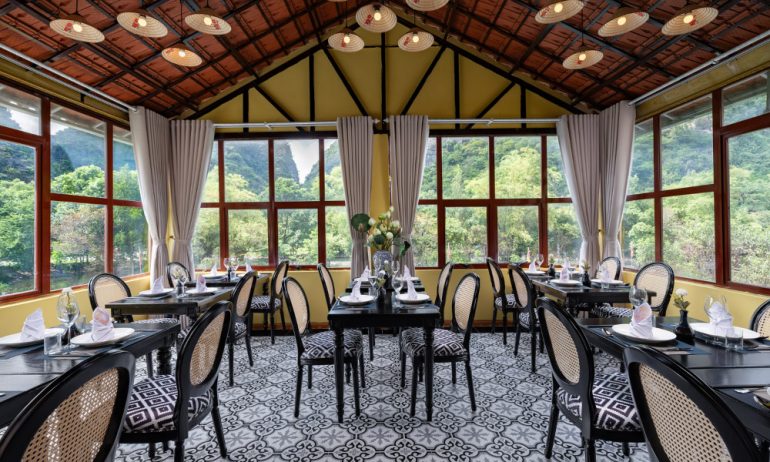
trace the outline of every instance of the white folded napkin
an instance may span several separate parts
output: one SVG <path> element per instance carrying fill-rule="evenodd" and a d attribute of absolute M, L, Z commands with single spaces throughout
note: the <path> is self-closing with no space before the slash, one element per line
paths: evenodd
<path fill-rule="evenodd" d="M 570 274 L 567 266 L 565 265 L 560 272 L 560 281 L 568 281 L 570 278 Z"/>
<path fill-rule="evenodd" d="M 356 302 L 354 301 L 358 301 L 361 297 L 361 281 L 356 281 L 353 286 L 351 291 L 350 300 Z"/>
<path fill-rule="evenodd" d="M 164 291 L 163 283 L 163 279 L 162 277 L 155 280 L 154 280 L 151 286 L 151 293 L 156 294 L 160 293 Z"/>
<path fill-rule="evenodd" d="M 407 286 L 407 299 L 414 300 L 418 298 L 418 294 L 415 289 L 414 284 L 412 280 L 410 271 L 408 267 L 405 267 L 403 273 L 403 277 L 406 282 Z"/>
<path fill-rule="evenodd" d="M 603 283 L 608 283 L 612 281 L 612 279 L 610 276 L 609 270 L 605 267 L 603 267 L 600 273 L 600 281 Z"/>
<path fill-rule="evenodd" d="M 250 264 L 247 262 L 245 265 L 245 272 L 248 273 L 253 271 L 253 270 Z"/>
<path fill-rule="evenodd" d="M 93 316 L 91 337 L 93 341 L 97 342 L 107 340 L 113 338 L 114 334 L 114 328 L 110 314 L 105 308 L 97 307 L 94 311 Z"/>
<path fill-rule="evenodd" d="M 196 281 L 196 291 L 199 292 L 203 292 L 207 289 L 205 277 L 203 275 L 199 275 Z"/>
<path fill-rule="evenodd" d="M 534 261 L 532 262 L 531 262 L 528 268 L 528 271 L 533 272 L 537 271 L 538 270 L 537 265 Z"/>
<path fill-rule="evenodd" d="M 733 318 L 727 309 L 726 301 L 723 299 L 719 301 L 714 301 L 707 311 L 710 320 L 710 324 L 716 328 L 720 328 L 724 329 L 732 327 L 733 323 Z"/>
<path fill-rule="evenodd" d="M 217 276 L 218 273 L 217 266 L 218 265 L 214 264 L 211 269 L 209 275 L 212 276 Z"/>
<path fill-rule="evenodd" d="M 563 267 L 567 269 L 569 271 L 571 268 L 570 264 L 569 259 L 565 258 Z"/>
<path fill-rule="evenodd" d="M 43 339 L 45 332 L 45 326 L 42 311 L 41 309 L 37 309 L 29 315 L 26 318 L 23 325 L 20 336 L 20 340 L 24 342 Z"/>
<path fill-rule="evenodd" d="M 360 280 L 364 281 L 368 281 L 369 278 L 371 273 L 370 272 L 368 265 L 367 265 L 363 271 L 360 276 Z"/>
<path fill-rule="evenodd" d="M 633 309 L 630 325 L 631 331 L 636 335 L 643 338 L 651 338 L 653 330 L 653 320 L 652 311 L 650 305 L 646 302 Z"/>

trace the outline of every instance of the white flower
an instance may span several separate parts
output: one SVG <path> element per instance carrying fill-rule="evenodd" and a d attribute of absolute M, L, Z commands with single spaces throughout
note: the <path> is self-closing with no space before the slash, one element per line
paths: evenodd
<path fill-rule="evenodd" d="M 371 226 L 375 225 L 376 222 L 374 218 L 370 218 L 368 224 Z"/>
<path fill-rule="evenodd" d="M 395 228 L 399 228 L 400 226 L 400 222 L 397 220 L 393 220 L 392 225 Z"/>
<path fill-rule="evenodd" d="M 393 239 L 393 235 L 394 236 L 392 232 L 387 232 L 386 237 L 388 239 Z"/>
<path fill-rule="evenodd" d="M 392 206 L 389 207 L 389 212 L 394 212 L 394 207 Z"/>
<path fill-rule="evenodd" d="M 380 229 L 375 228 L 374 235 L 378 235 L 382 234 L 380 230 Z"/>
<path fill-rule="evenodd" d="M 688 292 L 686 289 L 680 288 L 675 291 L 675 292 L 677 296 L 685 298 L 688 294 Z"/>

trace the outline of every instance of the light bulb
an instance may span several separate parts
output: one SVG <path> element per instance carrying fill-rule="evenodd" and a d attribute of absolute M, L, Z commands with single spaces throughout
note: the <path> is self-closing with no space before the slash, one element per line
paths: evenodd
<path fill-rule="evenodd" d="M 382 18 L 382 14 L 380 10 L 379 9 L 375 9 L 373 17 L 375 21 L 380 21 Z"/>
<path fill-rule="evenodd" d="M 81 23 L 77 22 L 74 22 L 72 27 L 73 29 L 76 33 L 80 33 L 83 31 L 83 27 Z"/>
<path fill-rule="evenodd" d="M 412 42 L 414 43 L 418 43 L 420 39 L 418 33 L 413 33 L 412 38 Z"/>
<path fill-rule="evenodd" d="M 178 52 L 178 56 L 182 58 L 186 57 L 186 51 L 182 49 L 181 48 Z"/>
<path fill-rule="evenodd" d="M 694 15 L 691 13 L 687 13 L 683 18 L 683 22 L 686 24 L 691 25 L 694 21 Z"/>
<path fill-rule="evenodd" d="M 211 26 L 213 23 L 213 21 L 211 17 L 207 15 L 203 17 L 203 23 L 207 26 Z"/>
<path fill-rule="evenodd" d="M 620 26 L 624 26 L 622 25 L 626 24 L 627 20 L 626 16 L 621 16 L 621 17 L 617 19 L 617 24 Z"/>
<path fill-rule="evenodd" d="M 587 57 L 586 53 L 580 53 L 578 57 L 578 61 L 581 62 L 585 61 Z"/>
<path fill-rule="evenodd" d="M 146 27 L 148 23 L 147 24 L 147 19 L 143 16 L 139 16 L 137 20 L 137 23 L 139 27 Z"/>
<path fill-rule="evenodd" d="M 558 13 L 562 12 L 563 8 L 563 4 L 561 2 L 554 4 L 554 10 L 557 14 Z"/>
<path fill-rule="evenodd" d="M 345 34 L 344 38 L 343 36 L 343 41 L 345 44 L 349 44 L 351 40 L 351 38 L 349 34 Z"/>

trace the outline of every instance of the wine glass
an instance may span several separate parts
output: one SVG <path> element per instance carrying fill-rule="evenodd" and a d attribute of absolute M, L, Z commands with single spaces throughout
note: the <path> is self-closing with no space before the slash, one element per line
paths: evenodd
<path fill-rule="evenodd" d="M 393 283 L 394 291 L 395 289 L 396 294 L 400 294 L 403 287 L 406 282 L 404 278 L 402 273 L 394 268 Z"/>
<path fill-rule="evenodd" d="M 87 317 L 83 315 L 79 315 L 74 322 L 75 329 L 77 330 L 79 334 L 85 334 L 89 329 L 89 324 L 86 318 Z"/>
<path fill-rule="evenodd" d="M 231 269 L 233 272 L 236 271 L 239 265 L 239 262 L 237 257 L 236 256 L 233 256 L 229 257 L 229 265 Z"/>
<path fill-rule="evenodd" d="M 539 271 L 540 267 L 541 268 L 544 261 L 544 256 L 542 253 L 538 253 L 535 258 L 535 262 Z"/>
<path fill-rule="evenodd" d="M 73 348 L 69 345 L 70 335 L 70 329 L 77 318 L 80 314 L 80 310 L 78 304 L 74 301 L 74 296 L 71 291 L 65 289 L 60 297 L 59 302 L 57 305 L 57 317 L 67 329 L 65 333 L 67 338 L 68 344 L 64 351 L 69 351 Z"/>
<path fill-rule="evenodd" d="M 717 301 L 711 296 L 709 295 L 705 297 L 704 302 L 703 308 L 705 313 L 707 317 L 707 319 L 711 319 L 710 309 L 714 302 Z"/>

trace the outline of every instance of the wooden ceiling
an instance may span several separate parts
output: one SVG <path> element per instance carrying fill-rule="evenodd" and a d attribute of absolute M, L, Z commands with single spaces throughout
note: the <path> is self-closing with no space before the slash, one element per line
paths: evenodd
<path fill-rule="evenodd" d="M 171 117 L 199 107 L 200 103 L 247 78 L 263 79 L 262 70 L 308 46 L 315 46 L 341 27 L 345 15 L 353 25 L 355 10 L 368 1 L 330 2 L 326 0 L 209 0 L 209 4 L 232 24 L 233 32 L 220 38 L 193 32 L 180 19 L 180 0 L 145 1 L 143 6 L 168 27 L 170 34 L 160 39 L 142 38 L 128 33 L 114 20 L 119 12 L 139 8 L 141 1 L 122 0 L 80 0 L 80 14 L 105 33 L 106 40 L 98 44 L 79 43 L 55 34 L 47 25 L 60 8 L 74 13 L 76 1 L 25 1 L 0 1 L 0 42 L 26 54 L 130 104 L 144 105 Z M 569 104 L 595 110 L 645 93 L 757 35 L 770 29 L 770 7 L 765 0 L 720 0 L 709 2 L 721 12 L 714 22 L 691 34 L 671 37 L 661 34 L 661 25 L 681 8 L 685 0 L 627 1 L 588 1 L 583 13 L 557 24 L 541 25 L 533 17 L 542 2 L 530 0 L 451 0 L 448 6 L 433 12 L 414 16 L 403 0 L 384 2 L 395 9 L 402 24 L 411 26 L 413 20 L 436 36 L 438 45 L 459 46 L 511 74 L 523 76 L 561 95 Z M 620 6 L 636 6 L 650 13 L 651 19 L 644 26 L 620 37 L 601 38 L 597 31 Z M 162 59 L 160 50 L 181 40 L 203 57 L 205 64 L 193 69 L 180 68 Z M 605 52 L 602 62 L 585 70 L 570 71 L 562 68 L 562 60 L 579 49 L 582 41 Z M 202 0 L 182 0 L 183 16 L 206 5 Z"/>

